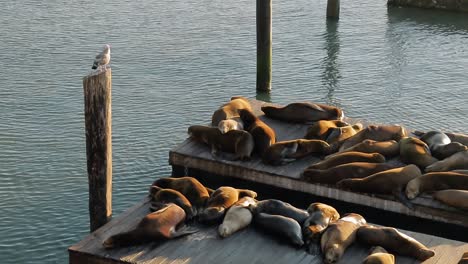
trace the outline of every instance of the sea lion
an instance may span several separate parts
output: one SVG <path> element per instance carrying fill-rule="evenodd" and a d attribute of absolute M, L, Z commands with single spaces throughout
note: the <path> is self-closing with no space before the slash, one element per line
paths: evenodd
<path fill-rule="evenodd" d="M 422 193 L 442 190 L 451 189 L 468 190 L 468 176 L 467 174 L 452 172 L 430 172 L 432 173 L 427 173 L 409 181 L 406 186 L 406 195 L 409 199 L 413 199 Z"/>
<path fill-rule="evenodd" d="M 400 147 L 400 158 L 404 163 L 409 164 L 414 164 L 423 169 L 432 164 L 438 161 L 436 158 L 432 157 L 431 153 L 427 144 L 419 139 L 412 137 L 405 137 L 399 141 Z"/>
<path fill-rule="evenodd" d="M 376 247 L 372 247 L 370 251 L 371 251 L 369 256 L 368 256 L 364 259 L 363 264 L 394 264 L 395 262 L 395 257 L 393 254 L 389 254 L 385 249 L 379 246 L 374 246 Z"/>
<path fill-rule="evenodd" d="M 287 122 L 301 123 L 305 123 L 312 122 L 320 120 L 342 120 L 344 116 L 342 109 L 333 106 L 308 102 L 300 102 L 298 103 L 291 103 L 287 105 L 282 107 L 270 105 L 263 105 L 261 109 L 267 117 L 280 120 Z"/>
<path fill-rule="evenodd" d="M 418 241 L 402 233 L 395 228 L 387 227 L 379 227 L 368 225 L 364 225 L 359 228 L 357 232 L 357 239 L 359 242 L 374 246 L 380 246 L 393 253 L 400 255 L 412 257 L 417 259 L 423 261 L 435 255 L 434 251 L 429 249 Z"/>
<path fill-rule="evenodd" d="M 433 194 L 433 197 L 443 203 L 453 207 L 461 209 L 468 210 L 468 191 L 464 190 L 448 189 L 449 190 L 444 190 L 438 191 Z"/>
<path fill-rule="evenodd" d="M 363 129 L 363 128 L 362 124 L 358 123 L 358 124 L 347 126 L 342 127 L 330 128 L 329 131 L 330 132 L 326 140 L 329 144 L 333 144 L 340 145 L 347 139 L 353 136 Z M 338 150 L 339 146 L 338 147 L 337 145 L 336 150 Z"/>
<path fill-rule="evenodd" d="M 431 172 L 446 171 L 460 169 L 468 169 L 468 150 L 464 150 L 466 151 L 461 151 L 454 154 L 440 161 L 438 161 L 434 163 L 427 167 L 426 166 L 426 172 Z"/>
<path fill-rule="evenodd" d="M 254 147 L 254 139 L 250 133 L 240 130 L 231 130 L 224 134 L 216 128 L 207 126 L 195 125 L 189 127 L 188 132 L 189 136 L 194 139 L 210 146 L 213 157 L 234 160 L 249 160 Z M 233 158 L 225 154 L 223 155 L 219 153 L 219 151 L 231 153 L 235 153 Z"/>
<path fill-rule="evenodd" d="M 313 139 L 326 140 L 331 132 L 333 131 L 329 129 L 340 127 L 350 126 L 349 125 L 349 123 L 339 120 L 318 120 L 318 121 L 314 123 L 308 127 L 307 132 L 304 137 L 306 139 Z"/>
<path fill-rule="evenodd" d="M 209 223 L 216 222 L 221 220 L 226 210 L 239 200 L 240 198 L 248 196 L 248 197 L 255 198 L 257 195 L 257 193 L 253 191 L 245 189 L 238 189 L 228 186 L 222 186 L 217 189 L 214 192 L 210 197 L 207 202 L 206 207 L 202 212 L 198 214 L 199 220 L 202 222 Z"/>
<path fill-rule="evenodd" d="M 458 133 L 454 133 L 444 132 L 444 134 L 448 136 L 450 138 L 451 142 L 457 142 L 462 144 L 466 146 L 468 146 L 468 135 L 466 135 Z M 417 130 L 412 133 L 416 135 L 416 136 L 423 137 L 426 133 L 421 131 L 417 131 Z"/>
<path fill-rule="evenodd" d="M 394 157 L 400 154 L 400 150 L 399 143 L 394 140 L 382 141 L 378 141 L 367 139 L 349 148 L 343 150 L 337 153 L 349 152 L 352 151 L 368 153 L 379 153 L 383 155 L 388 158 Z"/>
<path fill-rule="evenodd" d="M 306 245 L 308 253 L 315 255 L 319 255 L 319 247 L 321 235 L 331 222 L 333 222 L 339 219 L 340 215 L 335 208 L 326 204 L 320 203 L 313 203 L 309 205 L 307 210 L 309 217 L 305 221 L 303 225 L 303 238 Z"/>
<path fill-rule="evenodd" d="M 327 228 L 322 235 L 321 240 L 321 248 L 324 258 L 324 262 L 327 264 L 336 263 L 340 260 L 343 255 L 345 251 L 355 240 L 356 236 L 356 232 L 358 228 L 366 224 L 366 221 L 360 214 L 350 213 L 341 218 L 334 222 L 329 224 Z"/>
<path fill-rule="evenodd" d="M 185 211 L 187 220 L 191 220 L 194 214 L 191 203 L 183 194 L 178 191 L 171 189 L 164 189 L 160 187 L 156 186 L 150 186 L 149 196 L 151 197 L 151 204 L 150 211 L 156 211 L 164 207 L 169 203 L 173 203 L 179 206 Z"/>
<path fill-rule="evenodd" d="M 285 239 L 290 243 L 297 247 L 301 247 L 304 243 L 302 239 L 301 227 L 297 221 L 291 218 L 280 215 L 272 215 L 264 213 L 254 214 L 254 221 L 255 226 L 259 227 L 268 233 L 271 233 L 279 236 Z"/>
<path fill-rule="evenodd" d="M 420 139 L 428 145 L 431 152 L 434 157 L 438 159 L 444 159 L 452 155 L 457 152 L 467 150 L 468 147 L 458 142 L 451 142 L 451 139 L 445 134 L 439 131 L 429 131 L 421 136 Z"/>
<path fill-rule="evenodd" d="M 249 207 L 255 215 L 261 213 L 265 213 L 273 215 L 280 215 L 291 218 L 295 220 L 302 225 L 309 215 L 306 211 L 295 207 L 288 203 L 275 199 L 269 199 L 260 201 L 255 205 Z"/>
<path fill-rule="evenodd" d="M 276 143 L 276 135 L 274 130 L 256 116 L 250 111 L 246 109 L 239 110 L 240 117 L 244 124 L 244 128 L 253 136 L 254 142 L 254 151 L 262 156 L 265 152 L 267 148 L 271 145 Z"/>
<path fill-rule="evenodd" d="M 334 184 L 344 179 L 353 178 L 363 178 L 379 172 L 391 169 L 398 167 L 395 165 L 384 163 L 353 162 L 351 163 L 342 164 L 337 166 L 322 170 L 316 169 L 306 169 L 302 174 L 301 178 L 308 182 L 317 183 Z"/>
<path fill-rule="evenodd" d="M 242 120 L 241 121 L 240 117 L 235 117 L 225 120 L 221 120 L 218 124 L 218 128 L 221 132 L 223 134 L 227 133 L 228 131 L 235 130 L 243 130 L 244 128 Z"/>
<path fill-rule="evenodd" d="M 222 223 L 218 228 L 218 232 L 220 236 L 224 238 L 229 236 L 238 231 L 248 226 L 251 222 L 253 217 L 252 212 L 248 208 L 249 204 L 250 205 L 256 204 L 256 199 L 249 197 L 244 197 L 240 199 L 233 205 L 228 209 Z"/>
<path fill-rule="evenodd" d="M 325 169 L 348 163 L 357 162 L 381 163 L 385 163 L 385 157 L 378 153 L 374 153 L 352 152 L 347 152 L 343 153 L 339 153 L 335 154 L 325 157 L 325 159 L 310 166 L 306 169 Z"/>
<path fill-rule="evenodd" d="M 411 209 L 412 206 L 402 193 L 403 190 L 409 181 L 421 176 L 421 171 L 416 165 L 412 164 L 404 167 L 396 168 L 376 173 L 367 177 L 360 179 L 344 179 L 336 184 L 340 188 L 357 192 L 361 192 L 383 194 L 393 194 L 397 200 L 398 200 Z"/>
<path fill-rule="evenodd" d="M 371 139 L 377 141 L 384 141 L 393 140 L 398 141 L 407 135 L 406 129 L 401 126 L 397 125 L 371 125 L 366 128 L 360 131 L 355 135 L 349 138 L 341 145 L 340 150 L 341 151 L 345 149 L 349 148 L 367 139 Z"/>
<path fill-rule="evenodd" d="M 329 150 L 330 146 L 328 143 L 322 140 L 315 140 L 297 139 L 295 140 L 281 141 L 271 145 L 267 148 L 261 160 L 266 164 L 275 165 L 282 165 L 296 159 L 302 158 L 308 155 L 315 154 L 327 154 Z"/>
<path fill-rule="evenodd" d="M 152 183 L 153 186 L 157 186 L 164 189 L 172 189 L 178 191 L 182 194 L 189 200 L 192 205 L 193 209 L 197 212 L 203 207 L 204 207 L 209 197 L 208 191 L 206 187 L 196 179 L 192 177 L 182 177 L 178 178 L 161 178 Z"/>
<path fill-rule="evenodd" d="M 248 99 L 244 97 L 232 97 L 230 102 L 224 104 L 217 110 L 213 113 L 212 118 L 212 126 L 217 127 L 220 121 L 230 119 L 234 117 L 238 117 L 239 115 L 238 111 L 241 109 L 247 109 L 251 111 L 252 111 L 252 108 Z"/>
<path fill-rule="evenodd" d="M 104 248 L 109 249 L 119 247 L 124 247 L 158 240 L 165 239 L 170 239 L 194 233 L 199 230 L 188 230 L 179 227 L 183 224 L 186 216 L 184 210 L 175 204 L 170 203 L 165 207 L 147 215 L 139 222 L 135 229 L 114 235 L 104 241 L 103 244 Z"/>

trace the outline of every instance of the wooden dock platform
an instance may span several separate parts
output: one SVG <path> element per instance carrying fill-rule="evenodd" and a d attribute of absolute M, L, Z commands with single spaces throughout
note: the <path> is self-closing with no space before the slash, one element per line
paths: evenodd
<path fill-rule="evenodd" d="M 230 237 L 222 239 L 217 235 L 217 226 L 211 226 L 201 227 L 200 232 L 174 240 L 119 249 L 105 250 L 101 243 L 111 235 L 134 228 L 143 217 L 149 213 L 149 199 L 145 199 L 94 232 L 75 245 L 69 248 L 70 264 L 81 263 L 93 264 L 130 263 L 164 264 L 192 263 L 263 263 L 267 264 L 276 263 L 287 263 L 291 264 L 308 263 L 322 263 L 321 258 L 307 254 L 304 249 L 297 249 L 270 237 L 251 227 L 234 234 Z M 418 240 L 436 252 L 435 256 L 422 263 L 427 264 L 457 264 L 464 252 L 468 252 L 468 244 L 456 241 L 408 231 L 400 230 Z M 356 243 L 346 251 L 340 263 L 345 264 L 361 263 L 368 253 L 368 248 Z M 421 263 L 413 259 L 396 255 L 396 264 L 406 264 Z"/>
<path fill-rule="evenodd" d="M 174 167 L 180 167 L 188 169 L 194 169 L 222 176 L 232 177 L 296 191 L 308 193 L 318 196 L 380 209 L 387 211 L 428 219 L 440 222 L 454 224 L 468 228 L 468 213 L 445 205 L 433 199 L 428 195 L 422 195 L 412 201 L 415 209 L 411 210 L 390 196 L 380 195 L 373 195 L 362 193 L 356 193 L 342 190 L 330 185 L 309 183 L 300 179 L 300 175 L 306 167 L 320 159 L 312 156 L 301 159 L 284 166 L 272 166 L 263 164 L 259 158 L 254 158 L 250 161 L 237 161 L 215 160 L 211 155 L 209 147 L 188 138 L 182 143 L 170 151 L 169 163 Z M 265 117 L 259 108 L 264 102 L 251 99 L 252 108 L 261 119 L 275 130 L 277 137 L 277 141 L 289 140 L 303 138 L 309 125 L 287 123 Z M 212 114 L 207 112 L 206 121 L 210 120 Z M 401 162 L 397 158 L 389 162 Z"/>

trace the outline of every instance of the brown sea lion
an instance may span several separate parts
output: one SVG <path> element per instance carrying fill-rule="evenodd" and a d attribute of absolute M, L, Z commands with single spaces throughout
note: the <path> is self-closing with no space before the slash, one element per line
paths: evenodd
<path fill-rule="evenodd" d="M 193 209 L 198 212 L 202 207 L 204 207 L 209 197 L 208 191 L 206 187 L 196 179 L 192 177 L 182 177 L 178 178 L 161 178 L 156 181 L 151 185 L 166 189 L 172 189 L 178 191 L 182 194 L 189 200 L 192 205 Z"/>
<path fill-rule="evenodd" d="M 358 229 L 357 234 L 357 239 L 359 242 L 374 246 L 380 246 L 384 248 L 390 252 L 400 255 L 412 257 L 417 259 L 423 261 L 435 255 L 434 251 L 429 249 L 425 246 L 416 240 L 402 233 L 395 228 L 385 227 L 377 227 L 369 225 L 364 225 Z"/>
<path fill-rule="evenodd" d="M 291 103 L 283 107 L 281 107 L 270 105 L 265 105 L 261 107 L 261 109 L 267 117 L 280 120 L 287 122 L 301 123 L 305 123 L 312 122 L 320 120 L 341 120 L 344 116 L 343 112 L 340 108 L 323 104 L 312 103 L 308 102 L 302 102 L 298 103 Z"/>
<path fill-rule="evenodd" d="M 256 227 L 260 227 L 262 229 L 267 233 L 277 235 L 282 238 L 287 240 L 287 241 L 295 246 L 300 247 L 304 244 L 302 237 L 301 227 L 297 221 L 291 218 L 280 215 L 272 215 L 265 213 L 254 214 L 254 219 L 253 221 Z"/>
<path fill-rule="evenodd" d="M 321 239 L 321 248 L 324 258 L 324 263 L 329 264 L 336 263 L 340 260 L 343 255 L 345 251 L 355 240 L 356 236 L 356 232 L 358 228 L 366 224 L 366 221 L 360 214 L 351 213 L 346 215 L 338 220 L 329 224 L 328 228 L 323 232 Z"/>
<path fill-rule="evenodd" d="M 447 189 L 447 190 L 438 191 L 433 194 L 433 197 L 443 203 L 453 207 L 465 210 L 468 210 L 468 191 L 466 190 Z"/>
<path fill-rule="evenodd" d="M 339 153 L 332 155 L 326 157 L 325 159 L 310 166 L 306 169 L 325 169 L 348 163 L 357 162 L 381 163 L 385 162 L 385 157 L 378 153 L 374 153 L 352 152 L 347 152 L 343 153 Z"/>
<path fill-rule="evenodd" d="M 276 135 L 274 130 L 265 123 L 258 118 L 255 114 L 250 111 L 246 109 L 239 110 L 240 117 L 244 124 L 244 128 L 252 135 L 255 143 L 254 151 L 255 151 L 262 156 L 265 152 L 267 148 L 271 145 L 276 143 Z"/>
<path fill-rule="evenodd" d="M 253 191 L 244 189 L 238 189 L 228 186 L 222 186 L 215 190 L 208 200 L 205 208 L 202 212 L 198 214 L 199 220 L 202 222 L 209 223 L 216 222 L 222 219 L 226 210 L 239 200 L 240 198 L 248 196 L 248 197 L 255 198 L 257 195 L 257 193 Z"/>
<path fill-rule="evenodd" d="M 377 141 L 384 141 L 393 140 L 398 141 L 402 138 L 406 136 L 407 134 L 406 130 L 402 126 L 394 125 L 371 125 L 366 128 L 360 131 L 355 135 L 349 138 L 341 145 L 340 150 L 341 151 L 345 149 L 349 148 L 367 139 L 371 139 Z"/>
<path fill-rule="evenodd" d="M 248 197 L 244 197 L 240 199 L 233 205 L 228 209 L 222 223 L 218 228 L 218 232 L 220 236 L 224 238 L 229 236 L 238 231 L 248 226 L 251 222 L 253 218 L 252 213 L 248 207 L 249 205 L 253 205 L 257 202 L 254 198 Z"/>
<path fill-rule="evenodd" d="M 166 239 L 170 239 L 194 233 L 199 230 L 188 230 L 179 227 L 183 224 L 186 216 L 184 210 L 175 204 L 170 203 L 165 207 L 146 216 L 139 222 L 135 229 L 114 235 L 104 241 L 103 244 L 104 248 L 109 249 L 119 247 L 124 247 L 154 241 Z"/>
<path fill-rule="evenodd" d="M 331 132 L 333 131 L 329 129 L 340 127 L 343 127 L 348 126 L 350 125 L 346 122 L 339 120 L 320 120 L 310 125 L 305 136 L 303 137 L 306 139 L 313 139 L 326 140 Z"/>
<path fill-rule="evenodd" d="M 322 234 L 329 224 L 339 219 L 340 215 L 336 209 L 326 204 L 320 203 L 313 203 L 309 205 L 307 210 L 309 217 L 305 221 L 303 225 L 303 238 L 306 245 L 306 249 L 309 254 L 316 255 L 320 253 L 319 249 L 320 239 Z"/>
<path fill-rule="evenodd" d="M 221 132 L 223 134 L 227 133 L 228 131 L 235 130 L 243 130 L 244 128 L 242 120 L 241 121 L 240 117 L 236 117 L 225 120 L 221 120 L 218 124 L 218 128 Z"/>
<path fill-rule="evenodd" d="M 468 176 L 467 174 L 452 172 L 430 172 L 432 173 L 427 173 L 409 181 L 406 186 L 406 195 L 409 199 L 413 199 L 422 193 L 443 190 L 451 189 L 468 190 Z"/>
<path fill-rule="evenodd" d="M 438 161 L 434 163 L 427 167 L 425 171 L 428 172 L 436 172 L 453 170 L 462 169 L 468 169 L 468 150 L 464 150 L 466 151 L 461 151 L 454 154 L 440 161 Z"/>
<path fill-rule="evenodd" d="M 363 128 L 362 124 L 358 123 L 358 124 L 348 126 L 333 128 L 329 129 L 330 132 L 326 140 L 329 144 L 337 144 L 341 145 L 345 140 L 353 136 L 363 129 Z M 336 149 L 337 151 L 339 147 L 337 145 Z"/>
<path fill-rule="evenodd" d="M 322 170 L 316 169 L 305 169 L 301 177 L 308 182 L 317 183 L 334 184 L 344 179 L 353 178 L 363 178 L 379 172 L 395 168 L 398 166 L 395 165 L 384 163 L 353 162 L 351 163 L 342 164 L 337 166 Z"/>
<path fill-rule="evenodd" d="M 287 163 L 296 159 L 302 158 L 308 155 L 315 154 L 327 154 L 329 150 L 330 146 L 328 143 L 322 140 L 315 140 L 298 139 L 294 140 L 282 141 L 276 143 L 269 146 L 263 155 L 262 160 L 265 164 L 276 165 L 282 165 Z"/>
<path fill-rule="evenodd" d="M 222 134 L 217 128 L 206 126 L 194 125 L 189 127 L 188 132 L 191 138 L 210 146 L 213 157 L 232 160 L 249 160 L 254 147 L 254 139 L 250 133 L 240 130 L 231 130 L 224 134 Z M 230 153 L 234 153 L 233 157 L 229 156 L 226 154 L 220 154 L 219 151 Z"/>
<path fill-rule="evenodd" d="M 451 142 L 457 142 L 462 144 L 466 146 L 468 146 L 468 135 L 466 135 L 458 133 L 454 133 L 444 132 L 444 134 L 448 136 L 450 138 Z M 421 131 L 417 131 L 417 130 L 412 133 L 416 135 L 416 136 L 423 137 L 426 133 Z"/>
<path fill-rule="evenodd" d="M 274 215 L 280 215 L 291 218 L 295 220 L 302 225 L 309 216 L 307 211 L 297 208 L 290 204 L 276 199 L 269 199 L 260 201 L 255 205 L 249 207 L 255 215 L 260 213 L 264 213 Z"/>
<path fill-rule="evenodd" d="M 151 197 L 151 204 L 150 211 L 156 211 L 164 207 L 169 203 L 173 203 L 181 207 L 185 211 L 187 220 L 191 220 L 194 214 L 191 203 L 183 194 L 178 191 L 171 189 L 164 189 L 160 187 L 156 186 L 150 186 L 149 196 Z"/>
<path fill-rule="evenodd" d="M 352 151 L 368 153 L 379 153 L 383 155 L 388 158 L 394 157 L 399 155 L 400 151 L 399 143 L 395 140 L 383 141 L 378 141 L 367 139 L 349 148 L 343 150 L 337 153 L 349 152 Z"/>
<path fill-rule="evenodd" d="M 412 164 L 404 167 L 396 168 L 376 173 L 367 177 L 360 179 L 344 179 L 336 184 L 340 188 L 357 192 L 361 192 L 381 194 L 393 194 L 397 200 L 398 200 L 411 209 L 412 206 L 402 193 L 403 190 L 409 181 L 421 176 L 421 171 L 416 165 Z"/>
<path fill-rule="evenodd" d="M 436 158 L 432 157 L 431 153 L 427 144 L 419 139 L 412 137 L 405 137 L 399 141 L 400 147 L 400 158 L 404 163 L 409 164 L 415 164 L 423 170 L 428 166 L 438 161 Z"/>
<path fill-rule="evenodd" d="M 395 257 L 393 254 L 389 254 L 385 249 L 379 246 L 374 246 L 376 247 L 372 247 L 370 251 L 370 255 L 365 258 L 363 262 L 363 264 L 394 264 L 395 262 Z"/>
<path fill-rule="evenodd" d="M 252 108 L 248 99 L 244 97 L 233 97 L 230 102 L 227 103 L 222 105 L 219 109 L 214 112 L 212 116 L 212 126 L 213 126 L 217 127 L 220 121 L 230 119 L 234 117 L 239 117 L 239 115 L 238 111 L 241 109 L 247 109 L 251 111 L 252 111 Z"/>

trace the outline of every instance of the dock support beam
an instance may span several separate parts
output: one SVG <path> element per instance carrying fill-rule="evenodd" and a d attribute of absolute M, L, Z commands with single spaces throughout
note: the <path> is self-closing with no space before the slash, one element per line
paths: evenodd
<path fill-rule="evenodd" d="M 257 72 L 256 89 L 259 91 L 271 91 L 272 61 L 272 0 L 256 0 L 256 17 L 257 39 Z"/>
<path fill-rule="evenodd" d="M 90 230 L 92 232 L 108 222 L 112 214 L 112 152 L 111 129 L 111 68 L 107 65 L 101 69 L 83 78 L 85 126 L 86 134 L 86 144 L 87 166 L 89 189 L 89 198 Z"/>
<path fill-rule="evenodd" d="M 328 0 L 327 3 L 327 18 L 332 18 L 337 19 L 339 18 L 340 8 L 340 0 Z"/>

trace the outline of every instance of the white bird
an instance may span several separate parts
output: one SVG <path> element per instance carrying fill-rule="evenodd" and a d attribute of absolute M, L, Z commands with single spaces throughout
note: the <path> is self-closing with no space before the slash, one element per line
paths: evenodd
<path fill-rule="evenodd" d="M 96 69 L 99 67 L 106 65 L 110 62 L 110 45 L 106 44 L 103 51 L 97 55 L 96 56 L 96 57 L 93 64 L 92 69 Z"/>

